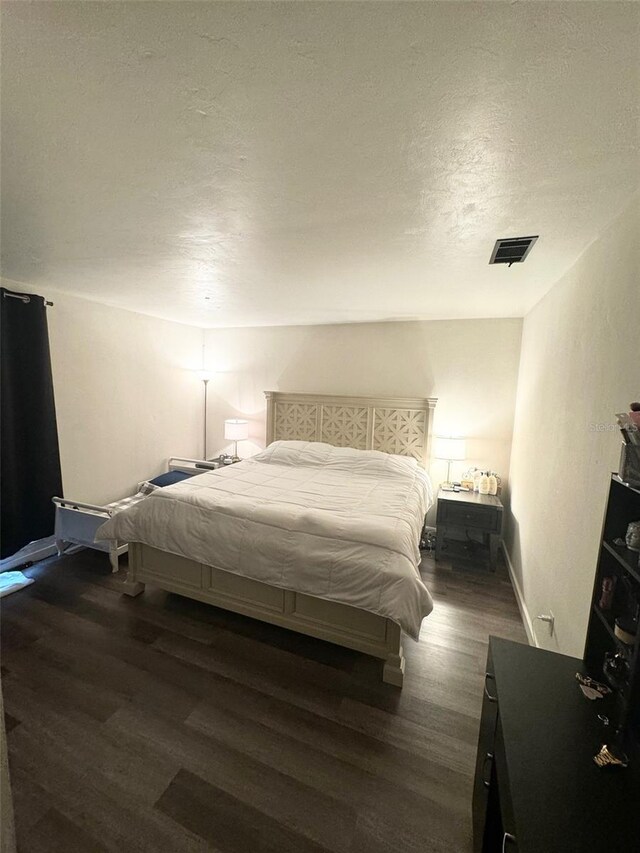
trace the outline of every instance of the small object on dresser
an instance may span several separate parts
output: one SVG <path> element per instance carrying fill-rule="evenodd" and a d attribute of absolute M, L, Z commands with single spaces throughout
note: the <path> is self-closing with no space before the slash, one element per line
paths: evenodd
<path fill-rule="evenodd" d="M 629 762 L 626 753 L 615 745 L 611 745 L 603 744 L 599 752 L 593 759 L 597 766 L 601 768 L 608 767 L 615 767 L 626 768 Z"/>
<path fill-rule="evenodd" d="M 479 494 L 486 495 L 490 494 L 490 483 L 488 473 L 484 472 L 480 478 L 478 490 Z"/>
<path fill-rule="evenodd" d="M 616 417 L 624 442 L 636 446 L 640 446 L 640 427 L 638 424 L 637 412 L 633 411 L 629 413 L 616 413 Z"/>
<path fill-rule="evenodd" d="M 640 429 L 640 402 L 631 402 L 630 405 L 630 411 L 628 415 L 635 425 Z"/>
<path fill-rule="evenodd" d="M 631 413 L 618 413 L 616 416 L 623 440 L 619 464 L 619 479 L 635 488 L 640 487 L 640 427 L 638 423 L 640 413 L 634 407 L 639 404 L 633 403 Z"/>
<path fill-rule="evenodd" d="M 576 679 L 584 695 L 587 699 L 594 700 L 603 698 L 612 692 L 610 688 L 603 684 L 577 671 L 576 675 Z"/>
<path fill-rule="evenodd" d="M 498 487 L 498 483 L 496 475 L 490 472 L 489 477 L 489 495 L 497 495 Z"/>
<path fill-rule="evenodd" d="M 625 539 L 626 547 L 633 551 L 640 552 L 640 520 L 630 522 L 627 528 Z"/>
<path fill-rule="evenodd" d="M 629 443 L 623 443 L 621 446 L 621 452 L 619 464 L 619 476 L 621 480 L 635 488 L 640 488 L 640 447 Z"/>
<path fill-rule="evenodd" d="M 614 632 L 617 638 L 627 645 L 633 645 L 635 642 L 637 632 L 638 624 L 637 618 L 627 615 L 625 616 L 620 616 L 615 619 L 615 623 Z"/>
<path fill-rule="evenodd" d="M 625 656 L 621 651 L 615 653 L 609 652 L 604 655 L 603 672 L 611 684 L 618 689 L 627 684 L 629 676 L 629 664 Z"/>
<path fill-rule="evenodd" d="M 600 599 L 598 605 L 603 612 L 606 612 L 610 610 L 612 606 L 617 578 L 613 576 L 611 577 L 605 577 L 602 582 L 602 590 Z"/>

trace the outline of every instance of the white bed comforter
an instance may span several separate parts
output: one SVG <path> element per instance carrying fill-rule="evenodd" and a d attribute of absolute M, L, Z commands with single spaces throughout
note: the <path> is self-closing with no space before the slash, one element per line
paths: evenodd
<path fill-rule="evenodd" d="M 419 541 L 425 514 L 433 500 L 429 477 L 412 459 L 377 452 L 338 448 L 322 443 L 277 441 L 256 456 L 235 465 L 202 474 L 172 486 L 156 490 L 142 502 L 118 513 L 98 529 L 96 538 L 139 542 L 272 585 L 353 606 L 393 619 L 413 638 L 418 639 L 421 622 L 433 609 L 432 598 L 419 576 Z"/>

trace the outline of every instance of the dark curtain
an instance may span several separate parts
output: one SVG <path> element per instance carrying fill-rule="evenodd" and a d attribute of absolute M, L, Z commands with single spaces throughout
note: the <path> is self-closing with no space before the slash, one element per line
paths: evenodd
<path fill-rule="evenodd" d="M 11 297 L 6 289 L 0 287 L 1 337 L 1 436 L 1 506 L 1 558 L 9 557 L 29 542 L 52 535 L 54 531 L 54 507 L 50 498 L 62 494 L 61 471 L 45 302 L 42 297 L 29 294 L 18 294 L 25 299 Z"/>

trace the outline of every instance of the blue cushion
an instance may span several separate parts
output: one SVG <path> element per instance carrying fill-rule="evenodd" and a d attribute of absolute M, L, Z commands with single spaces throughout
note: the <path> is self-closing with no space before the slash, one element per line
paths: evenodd
<path fill-rule="evenodd" d="M 191 477 L 193 474 L 181 471 L 170 471 L 150 480 L 149 482 L 154 485 L 161 487 L 169 486 Z"/>

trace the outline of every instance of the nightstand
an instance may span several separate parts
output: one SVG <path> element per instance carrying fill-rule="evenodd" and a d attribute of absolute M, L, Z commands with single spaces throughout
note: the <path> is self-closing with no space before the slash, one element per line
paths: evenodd
<path fill-rule="evenodd" d="M 436 538 L 436 560 L 459 555 L 459 549 L 456 555 L 454 539 L 463 541 L 467 533 L 483 534 L 482 539 L 488 542 L 489 565 L 494 572 L 496 568 L 498 548 L 502 539 L 503 506 L 498 496 L 482 495 L 476 492 L 453 492 L 439 489 L 437 501 Z"/>

